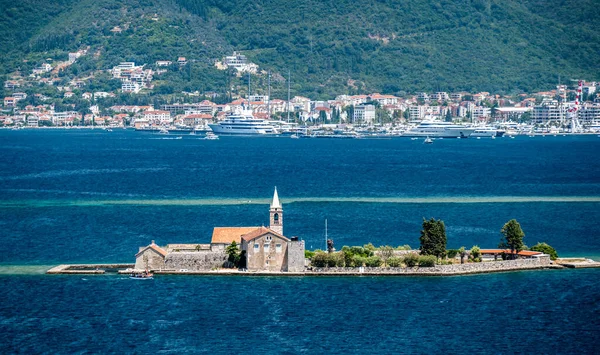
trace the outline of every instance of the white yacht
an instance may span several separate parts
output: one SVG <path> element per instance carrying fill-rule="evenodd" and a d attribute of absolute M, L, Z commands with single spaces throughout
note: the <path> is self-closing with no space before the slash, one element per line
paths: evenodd
<path fill-rule="evenodd" d="M 475 128 L 449 122 L 435 121 L 423 121 L 418 125 L 408 130 L 401 135 L 405 137 L 422 137 L 465 138 L 469 137 L 475 130 Z"/>
<path fill-rule="evenodd" d="M 501 137 L 504 135 L 505 131 L 497 129 L 493 127 L 487 126 L 483 127 L 475 127 L 475 131 L 471 134 L 471 137 L 488 137 L 486 138 L 495 137 Z"/>
<path fill-rule="evenodd" d="M 218 123 L 213 124 L 209 124 L 210 127 L 215 134 L 222 135 L 271 135 L 278 134 L 277 130 L 265 120 L 254 118 L 251 110 L 243 110 L 241 111 L 230 115 L 224 120 Z"/>

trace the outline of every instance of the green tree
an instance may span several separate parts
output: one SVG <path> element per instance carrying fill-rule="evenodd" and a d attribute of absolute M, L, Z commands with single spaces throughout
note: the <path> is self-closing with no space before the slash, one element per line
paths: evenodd
<path fill-rule="evenodd" d="M 239 262 L 239 260 L 240 252 L 235 241 L 231 241 L 233 242 L 228 246 L 227 246 L 225 251 L 228 256 L 228 262 L 229 262 L 236 266 Z"/>
<path fill-rule="evenodd" d="M 429 220 L 423 219 L 423 229 L 421 230 L 420 243 L 421 243 L 420 250 L 422 255 L 433 255 L 439 258 L 443 257 L 446 252 L 447 239 L 445 230 L 445 226 L 443 221 L 432 218 Z"/>
<path fill-rule="evenodd" d="M 407 255 L 406 255 L 403 260 L 404 264 L 408 267 L 413 267 L 417 265 L 419 260 L 419 255 L 415 253 L 411 253 Z"/>
<path fill-rule="evenodd" d="M 436 262 L 436 260 L 435 256 L 431 255 L 420 255 L 418 259 L 418 266 L 421 267 L 434 267 Z"/>
<path fill-rule="evenodd" d="M 481 252 L 479 246 L 476 245 L 472 247 L 470 251 L 471 257 L 474 262 L 480 262 L 481 260 Z"/>
<path fill-rule="evenodd" d="M 542 252 L 542 253 L 550 255 L 551 260 L 555 260 L 559 257 L 555 249 L 546 243 L 544 242 L 540 243 L 539 241 L 537 244 L 530 248 L 530 250 L 535 251 Z"/>
<path fill-rule="evenodd" d="M 448 122 L 452 122 L 452 114 L 450 109 L 449 108 L 446 112 L 445 121 Z"/>
<path fill-rule="evenodd" d="M 524 249 L 523 239 L 525 235 L 521 228 L 520 224 L 514 219 L 512 219 L 503 226 L 501 230 L 502 236 L 501 240 L 498 246 L 500 248 L 505 248 L 510 249 L 511 253 L 511 259 L 514 259 L 517 254 Z"/>
<path fill-rule="evenodd" d="M 388 265 L 388 261 L 394 254 L 394 248 L 386 245 L 387 246 L 383 246 L 379 247 L 379 251 L 378 253 L 381 258 L 383 262 L 386 266 Z"/>

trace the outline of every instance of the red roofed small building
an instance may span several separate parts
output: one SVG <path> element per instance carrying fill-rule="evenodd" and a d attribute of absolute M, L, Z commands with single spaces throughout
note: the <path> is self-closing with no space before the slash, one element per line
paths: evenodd
<path fill-rule="evenodd" d="M 167 252 L 152 241 L 151 244 L 145 247 L 141 247 L 139 251 L 136 255 L 135 269 L 140 270 L 155 270 L 162 269 L 165 264 L 165 259 L 167 255 Z"/>
<path fill-rule="evenodd" d="M 4 107 L 6 108 L 15 107 L 15 105 L 17 101 L 17 99 L 13 97 L 5 97 L 4 100 Z"/>
<path fill-rule="evenodd" d="M 502 259 L 502 255 L 509 256 L 511 255 L 511 251 L 508 249 L 481 249 L 480 251 L 483 261 L 490 260 L 495 260 Z M 543 253 L 535 251 L 524 250 L 516 253 L 516 258 L 521 259 L 535 258 L 543 255 Z"/>

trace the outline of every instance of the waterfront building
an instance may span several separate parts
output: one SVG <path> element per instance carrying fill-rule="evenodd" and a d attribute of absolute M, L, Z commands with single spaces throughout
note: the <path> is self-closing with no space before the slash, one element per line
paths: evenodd
<path fill-rule="evenodd" d="M 241 250 L 246 252 L 246 266 L 249 271 L 269 271 L 298 272 L 304 270 L 305 260 L 304 255 L 305 243 L 296 237 L 288 238 L 283 235 L 283 210 L 276 188 L 269 209 L 269 227 L 260 226 L 240 227 L 214 227 L 210 244 L 170 244 L 163 248 L 158 247 L 153 241 L 150 245 L 141 248 L 136 255 L 136 269 L 143 269 L 147 266 L 153 270 L 162 269 L 174 271 L 186 270 L 191 271 L 207 271 L 227 265 L 226 247 L 235 242 Z"/>
<path fill-rule="evenodd" d="M 148 269 L 149 270 L 158 270 L 164 268 L 165 264 L 165 260 L 167 255 L 167 251 L 155 244 L 154 239 L 149 246 L 141 247 L 136 255 L 135 269 L 140 270 Z"/>
<path fill-rule="evenodd" d="M 545 102 L 539 105 L 533 107 L 532 116 L 532 123 L 537 124 L 543 124 L 548 123 L 553 121 L 558 122 L 565 120 L 567 116 L 568 112 L 568 107 L 565 105 L 560 105 L 555 101 L 551 101 L 549 102 Z"/>
<path fill-rule="evenodd" d="M 593 104 L 586 104 L 581 107 L 577 112 L 580 123 L 584 125 L 596 124 L 600 123 L 600 104 L 595 103 Z"/>
<path fill-rule="evenodd" d="M 358 123 L 366 123 L 368 124 L 374 122 L 375 118 L 375 107 L 370 104 L 363 104 L 355 106 L 354 111 L 353 122 Z"/>
<path fill-rule="evenodd" d="M 472 113 L 472 118 L 473 122 L 480 121 L 487 121 L 491 116 L 491 110 L 489 107 L 481 106 L 477 106 L 473 108 Z"/>
<path fill-rule="evenodd" d="M 171 123 L 172 120 L 169 111 L 155 110 L 153 111 L 145 111 L 144 114 L 143 118 L 148 121 L 156 124 L 160 124 L 162 125 L 166 124 Z"/>

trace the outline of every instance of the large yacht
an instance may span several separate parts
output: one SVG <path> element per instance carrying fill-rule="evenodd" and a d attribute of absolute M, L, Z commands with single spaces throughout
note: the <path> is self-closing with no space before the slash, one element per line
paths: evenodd
<path fill-rule="evenodd" d="M 476 127 L 475 131 L 471 134 L 471 137 L 501 137 L 504 135 L 505 131 L 488 126 L 483 126 L 485 127 Z"/>
<path fill-rule="evenodd" d="M 475 130 L 475 128 L 449 122 L 435 121 L 423 121 L 418 125 L 408 130 L 402 134 L 402 136 L 409 137 L 432 137 L 455 138 L 468 138 Z"/>
<path fill-rule="evenodd" d="M 221 135 L 271 135 L 278 134 L 277 130 L 265 120 L 254 118 L 251 110 L 242 110 L 242 111 L 229 115 L 226 119 L 218 123 L 213 124 L 209 124 L 214 134 Z"/>

